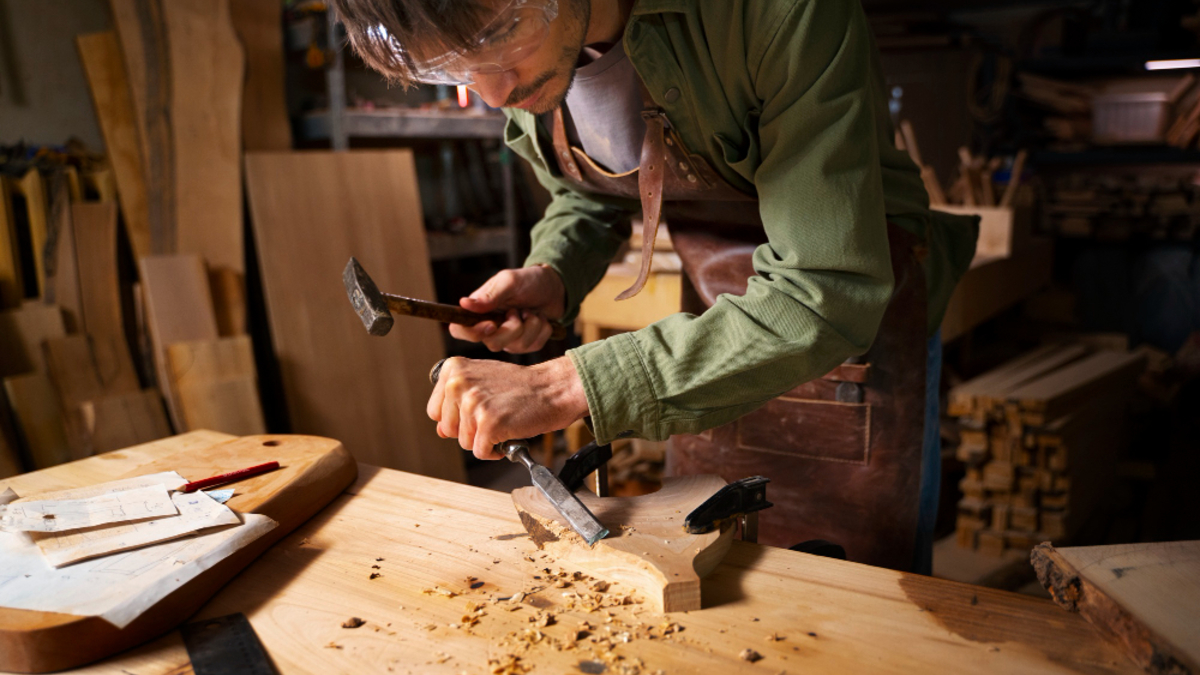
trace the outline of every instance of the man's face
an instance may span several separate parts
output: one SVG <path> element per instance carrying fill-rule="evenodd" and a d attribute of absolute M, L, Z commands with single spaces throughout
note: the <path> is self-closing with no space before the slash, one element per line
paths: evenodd
<path fill-rule="evenodd" d="M 467 86 L 479 94 L 487 104 L 493 107 L 516 107 L 538 114 L 552 111 L 560 105 L 569 89 L 587 30 L 589 0 L 560 0 L 560 15 L 550 23 L 548 35 L 540 47 L 510 70 L 498 73 L 477 73 L 473 84 Z"/>

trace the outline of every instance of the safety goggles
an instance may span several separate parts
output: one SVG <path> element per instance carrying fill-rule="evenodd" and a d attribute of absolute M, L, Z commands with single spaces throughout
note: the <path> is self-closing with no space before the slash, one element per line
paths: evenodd
<path fill-rule="evenodd" d="M 483 28 L 469 47 L 448 52 L 432 58 L 421 58 L 409 51 L 413 81 L 431 84 L 459 85 L 474 84 L 476 74 L 496 74 L 512 69 L 538 49 L 544 42 L 548 34 L 550 23 L 556 18 L 558 11 L 557 0 L 512 0 L 497 16 Z M 391 47 L 399 53 L 406 53 L 405 48 L 389 36 Z"/>

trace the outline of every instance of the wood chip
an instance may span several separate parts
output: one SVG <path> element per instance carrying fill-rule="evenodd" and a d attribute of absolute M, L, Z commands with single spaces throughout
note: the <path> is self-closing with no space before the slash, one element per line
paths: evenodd
<path fill-rule="evenodd" d="M 331 642 L 324 646 L 324 648 L 329 649 L 336 649 L 340 650 L 344 649 L 342 645 L 337 644 L 331 641 Z"/>
<path fill-rule="evenodd" d="M 739 655 L 740 659 L 753 663 L 759 661 L 764 657 L 761 654 L 754 650 L 748 648 L 743 650 Z"/>
<path fill-rule="evenodd" d="M 351 617 L 341 624 L 342 628 L 352 629 L 359 628 L 367 622 L 359 617 Z"/>

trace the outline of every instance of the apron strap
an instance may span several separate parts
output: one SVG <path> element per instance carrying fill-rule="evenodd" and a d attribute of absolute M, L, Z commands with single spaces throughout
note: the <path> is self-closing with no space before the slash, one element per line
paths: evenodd
<path fill-rule="evenodd" d="M 632 285 L 616 297 L 617 302 L 634 297 L 645 286 L 651 269 L 652 260 L 662 209 L 664 178 L 667 167 L 666 162 L 665 135 L 666 119 L 664 113 L 653 101 L 643 83 L 642 89 L 645 106 L 641 114 L 646 126 L 638 173 L 639 192 L 643 214 L 641 265 L 637 279 Z"/>

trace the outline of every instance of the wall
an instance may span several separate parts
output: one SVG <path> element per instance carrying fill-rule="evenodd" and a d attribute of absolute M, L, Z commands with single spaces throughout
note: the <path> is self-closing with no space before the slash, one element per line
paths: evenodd
<path fill-rule="evenodd" d="M 111 22 L 105 0 L 0 0 L 0 143 L 13 144 L 22 140 L 31 144 L 61 144 L 73 135 L 85 142 L 90 149 L 102 152 L 103 144 L 74 41 L 75 35 L 111 29 Z"/>

